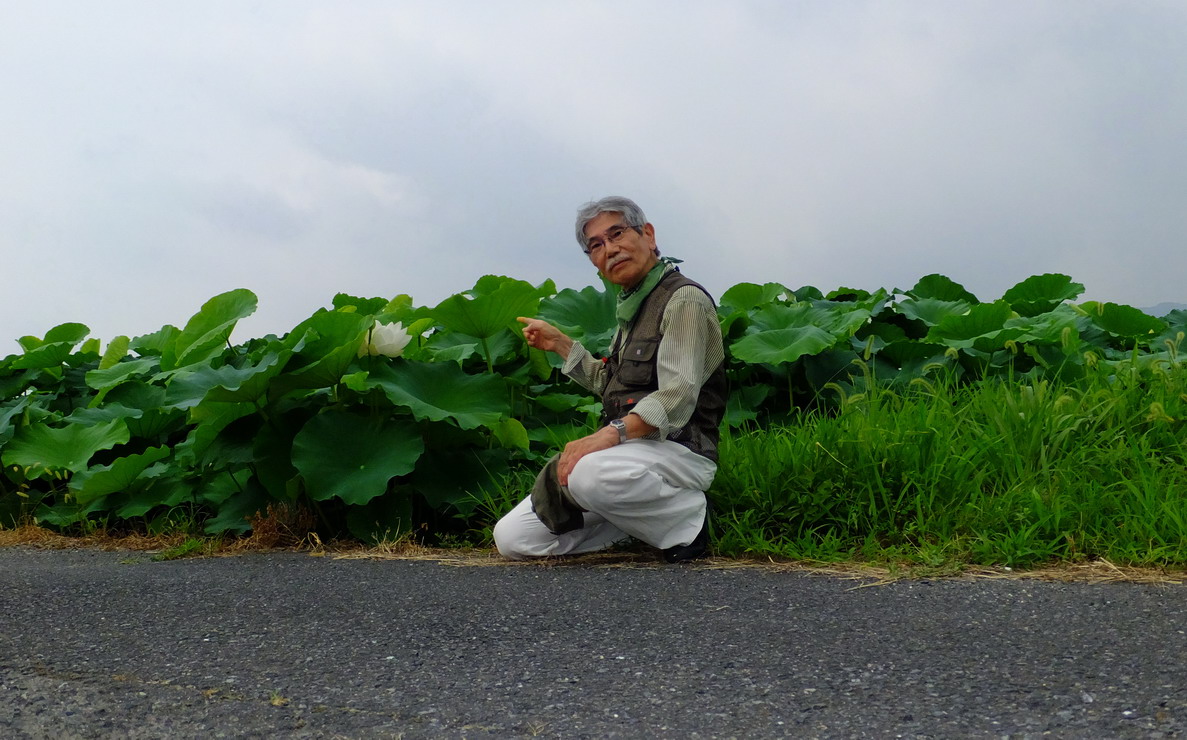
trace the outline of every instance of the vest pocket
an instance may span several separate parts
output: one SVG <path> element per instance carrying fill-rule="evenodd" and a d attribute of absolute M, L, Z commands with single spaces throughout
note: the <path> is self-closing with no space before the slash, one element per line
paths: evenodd
<path fill-rule="evenodd" d="M 659 342 L 659 338 L 651 338 L 627 343 L 620 354 L 621 362 L 618 372 L 618 380 L 626 386 L 649 385 L 655 382 L 655 359 Z"/>

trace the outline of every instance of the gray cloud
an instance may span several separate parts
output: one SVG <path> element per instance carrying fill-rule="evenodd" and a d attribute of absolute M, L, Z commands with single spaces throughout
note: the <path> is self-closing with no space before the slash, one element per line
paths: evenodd
<path fill-rule="evenodd" d="M 1187 171 L 1187 52 L 1181 44 L 1187 13 L 1178 3 L 774 3 L 729 3 L 208 3 L 186 6 L 145 2 L 28 4 L 0 9 L 0 98 L 16 102 L 0 112 L 0 279 L 0 354 L 18 350 L 9 339 L 79 320 L 104 339 L 183 323 L 209 296 L 238 286 L 255 290 L 262 303 L 239 337 L 284 332 L 341 291 L 363 295 L 409 294 L 429 306 L 491 273 L 578 288 L 597 280 L 571 238 L 571 214 L 586 199 L 617 192 L 637 198 L 656 225 L 661 247 L 718 294 L 736 282 L 777 280 L 791 286 L 908 287 L 927 272 L 946 273 L 987 301 L 1033 273 L 1064 271 L 1087 285 L 1087 297 L 1144 305 L 1185 299 L 1187 217 L 1180 204 Z"/>

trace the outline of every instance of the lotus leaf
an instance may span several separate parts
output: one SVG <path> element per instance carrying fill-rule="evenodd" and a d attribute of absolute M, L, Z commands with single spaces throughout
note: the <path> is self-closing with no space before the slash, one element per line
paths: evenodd
<path fill-rule="evenodd" d="M 10 442 L 3 447 L 2 464 L 31 468 L 39 472 L 43 470 L 62 470 L 77 472 L 86 469 L 92 456 L 98 451 L 110 448 L 129 441 L 129 432 L 125 423 L 120 419 L 114 419 L 108 422 L 87 426 L 75 424 L 62 428 L 53 428 L 43 424 L 35 424 L 21 428 Z"/>
<path fill-rule="evenodd" d="M 185 440 L 175 446 L 175 455 L 180 465 L 202 466 L 207 458 L 207 450 L 224 427 L 242 417 L 254 414 L 258 411 L 252 403 L 218 403 L 208 402 L 193 408 L 189 413 L 192 425 Z"/>
<path fill-rule="evenodd" d="M 254 463 L 255 459 L 254 441 L 264 423 L 260 414 L 247 414 L 228 423 L 214 435 L 194 462 L 199 469 L 216 470 L 238 470 Z M 185 451 L 193 451 L 192 446 Z"/>
<path fill-rule="evenodd" d="M 608 346 L 617 325 L 615 316 L 616 296 L 615 291 L 588 286 L 579 291 L 571 289 L 562 290 L 556 295 L 542 301 L 538 313 L 539 318 L 556 326 L 576 341 L 580 342 L 588 348 L 597 350 Z M 521 314 L 531 318 L 531 314 Z"/>
<path fill-rule="evenodd" d="M 242 487 L 232 475 L 224 473 L 205 483 L 202 488 L 202 499 L 213 502 L 221 502 L 217 515 L 207 521 L 204 531 L 211 534 L 217 534 L 226 532 L 245 533 L 251 529 L 250 518 L 264 510 L 271 502 L 264 490 L 250 479 Z"/>
<path fill-rule="evenodd" d="M 456 333 L 438 333 L 431 338 L 426 346 L 426 357 L 435 362 L 453 362 L 460 365 L 470 358 L 476 356 L 481 356 L 481 341 L 476 338 Z"/>
<path fill-rule="evenodd" d="M 348 310 L 364 315 L 381 313 L 389 304 L 389 300 L 382 298 L 372 298 L 368 299 L 356 297 L 343 293 L 337 293 L 332 300 L 333 308 L 338 311 Z"/>
<path fill-rule="evenodd" d="M 11 437 L 14 430 L 14 425 L 12 420 L 25 412 L 32 402 L 32 396 L 23 396 L 5 407 L 0 407 L 0 446 L 4 445 Z"/>
<path fill-rule="evenodd" d="M 756 419 L 758 414 L 758 410 L 766 399 L 770 391 L 770 387 L 765 385 L 745 386 L 730 394 L 727 403 L 724 420 L 725 424 L 732 428 L 740 427 Z"/>
<path fill-rule="evenodd" d="M 452 420 L 465 430 L 493 425 L 509 413 L 506 384 L 501 377 L 489 375 L 470 376 L 453 363 L 426 363 L 407 361 L 398 361 L 375 368 L 365 382 L 368 388 L 380 388 L 394 405 L 408 408 L 416 418 L 434 421 Z"/>
<path fill-rule="evenodd" d="M 919 320 L 930 326 L 936 326 L 948 317 L 965 315 L 972 305 L 964 301 L 949 301 L 930 298 L 914 299 L 908 298 L 898 302 L 896 306 L 899 313 L 911 319 Z"/>
<path fill-rule="evenodd" d="M 541 406 L 553 412 L 560 412 L 572 410 L 581 404 L 586 403 L 590 400 L 589 396 L 574 394 L 552 393 L 536 396 L 533 400 Z"/>
<path fill-rule="evenodd" d="M 139 418 L 144 414 L 143 409 L 131 408 L 118 403 L 107 403 L 101 407 L 95 408 L 81 408 L 64 417 L 64 421 L 70 424 L 77 424 L 85 426 L 90 426 L 115 419 Z"/>
<path fill-rule="evenodd" d="M 256 295 L 247 289 L 236 289 L 216 296 L 207 301 L 172 341 L 164 346 L 161 361 L 162 369 L 167 370 L 207 361 L 222 352 L 237 322 L 255 312 L 257 304 Z"/>
<path fill-rule="evenodd" d="M 971 347 L 977 351 L 989 353 L 1012 347 L 1015 352 L 1018 348 L 1018 343 L 1024 339 L 1027 334 L 1025 329 L 1020 327 L 1003 328 L 971 340 Z M 954 346 L 964 345 L 959 339 L 951 342 Z"/>
<path fill-rule="evenodd" d="M 1163 332 L 1150 340 L 1151 351 L 1163 352 L 1168 351 L 1168 344 L 1174 347 L 1175 356 L 1183 356 L 1187 351 L 1187 346 L 1184 346 L 1184 341 L 1187 336 L 1187 310 L 1172 310 L 1163 319 L 1168 325 Z"/>
<path fill-rule="evenodd" d="M 176 371 L 168 383 L 166 397 L 162 405 L 167 408 L 184 409 L 193 408 L 208 398 L 213 402 L 224 403 L 256 400 L 266 392 L 268 384 L 281 370 L 280 357 L 270 353 L 257 364 L 239 368 L 228 365 L 217 368 L 207 365 L 201 365 Z"/>
<path fill-rule="evenodd" d="M 129 417 L 124 420 L 132 437 L 150 441 L 159 441 L 159 438 L 181 425 L 185 418 L 185 412 L 180 410 L 164 410 L 155 408 L 146 410 L 138 417 Z"/>
<path fill-rule="evenodd" d="M 116 459 L 109 465 L 92 467 L 73 476 L 70 482 L 70 487 L 75 493 L 78 502 L 85 505 L 98 498 L 114 493 L 127 491 L 141 474 L 152 464 L 169 456 L 170 448 L 162 446 L 149 448 L 140 454 L 134 454 Z"/>
<path fill-rule="evenodd" d="M 164 404 L 166 392 L 163 387 L 136 380 L 132 380 L 119 385 L 106 394 L 107 403 L 115 403 L 132 408 L 144 410 L 156 409 Z"/>
<path fill-rule="evenodd" d="M 131 340 L 130 345 L 131 350 L 142 356 L 150 356 L 161 357 L 164 353 L 166 348 L 172 346 L 180 332 L 176 326 L 166 325 L 156 332 L 136 337 Z"/>
<path fill-rule="evenodd" d="M 1053 309 L 1064 301 L 1073 300 L 1084 292 L 1084 285 L 1075 282 L 1067 275 L 1049 273 L 1030 277 L 1007 290 L 1002 299 L 1010 303 L 1016 312 L 1024 316 L 1035 316 Z"/>
<path fill-rule="evenodd" d="M 124 518 L 143 517 L 155 507 L 173 507 L 183 502 L 194 498 L 193 485 L 186 481 L 171 477 L 153 476 L 154 471 L 161 468 L 161 464 L 147 467 L 137 481 L 138 487 L 130 493 L 120 497 L 120 502 L 116 511 L 117 516 Z"/>
<path fill-rule="evenodd" d="M 550 353 L 531 347 L 527 347 L 530 368 L 537 379 L 547 379 L 552 375 L 553 363 L 554 360 L 560 360 L 559 356 L 554 353 Z M 562 366 L 558 364 L 557 367 Z"/>
<path fill-rule="evenodd" d="M 907 339 L 906 333 L 901 326 L 877 320 L 871 322 L 856 332 L 854 340 L 860 342 L 869 337 L 876 337 L 886 342 L 903 341 Z"/>
<path fill-rule="evenodd" d="M 85 382 L 89 388 L 99 391 L 109 389 L 119 385 L 135 375 L 146 375 L 160 368 L 158 358 L 150 357 L 142 357 L 134 359 L 128 359 L 108 367 L 90 371 L 85 374 Z"/>
<path fill-rule="evenodd" d="M 403 492 L 393 492 L 375 498 L 363 505 L 349 507 L 346 516 L 346 523 L 351 535 L 363 542 L 372 545 L 397 539 L 412 529 L 413 510 L 411 497 Z"/>
<path fill-rule="evenodd" d="M 281 396 L 294 390 L 328 388 L 338 384 L 356 358 L 366 332 L 372 323 L 367 316 L 350 313 L 320 311 L 303 322 L 286 337 L 285 343 L 295 354 L 285 371 L 276 381 L 271 391 L 274 396 Z"/>
<path fill-rule="evenodd" d="M 999 300 L 993 303 L 973 305 L 966 314 L 947 316 L 937 325 L 932 328 L 928 335 L 928 342 L 940 342 L 955 346 L 959 343 L 966 342 L 1001 331 L 1006 321 L 1013 316 L 1013 309 L 1007 302 Z"/>
<path fill-rule="evenodd" d="M 493 435 L 500 445 L 509 449 L 515 449 L 528 450 L 530 442 L 525 427 L 519 420 L 512 418 L 504 418 L 497 422 L 492 428 Z"/>
<path fill-rule="evenodd" d="M 37 373 L 19 370 L 6 377 L 0 375 L 0 401 L 4 401 L 21 395 L 33 382 L 36 379 Z"/>
<path fill-rule="evenodd" d="M 489 338 L 505 329 L 518 327 L 517 316 L 535 316 L 540 301 L 538 290 L 526 282 L 509 278 L 488 275 L 481 278 L 469 295 L 463 293 L 449 297 L 432 309 L 432 316 L 446 329 L 481 339 Z"/>
<path fill-rule="evenodd" d="M 1166 322 L 1146 314 L 1131 306 L 1113 303 L 1086 302 L 1080 306 L 1096 325 L 1113 335 L 1130 338 L 1162 333 L 1167 327 Z"/>
<path fill-rule="evenodd" d="M 813 327 L 832 334 L 835 339 L 850 336 L 867 323 L 870 317 L 869 311 L 851 304 L 843 304 L 844 308 L 831 310 L 826 307 L 819 307 L 807 302 L 801 302 L 793 305 L 771 304 L 752 313 L 752 332 L 799 327 Z"/>
<path fill-rule="evenodd" d="M 977 298 L 958 283 L 943 275 L 937 274 L 931 274 L 920 279 L 912 289 L 905 293 L 911 297 L 917 299 L 930 298 L 947 301 L 961 301 L 971 304 L 975 304 L 979 302 Z"/>
<path fill-rule="evenodd" d="M 123 358 L 127 356 L 130 343 L 129 337 L 121 335 L 114 338 L 109 344 L 107 349 L 102 356 L 99 365 L 99 370 L 104 370 L 113 366 L 120 362 Z"/>
<path fill-rule="evenodd" d="M 388 421 L 339 410 L 329 410 L 310 419 L 293 440 L 292 462 L 305 480 L 307 494 L 315 500 L 322 501 L 337 498 L 348 504 L 362 505 L 385 493 L 390 479 L 411 473 L 424 450 L 424 443 L 415 426 L 406 422 Z"/>
<path fill-rule="evenodd" d="M 49 330 L 43 339 L 32 336 L 24 336 L 17 340 L 23 350 L 27 353 L 49 344 L 67 344 L 71 347 L 76 346 L 86 338 L 90 332 L 89 328 L 85 325 L 80 323 L 64 323 Z"/>
<path fill-rule="evenodd" d="M 426 353 L 434 362 L 455 362 L 462 364 L 468 359 L 476 355 L 481 356 L 482 339 L 454 332 L 442 332 L 434 335 L 426 345 Z M 486 340 L 486 347 L 494 364 L 517 356 L 524 343 L 520 334 L 505 328 Z"/>
<path fill-rule="evenodd" d="M 732 344 L 730 350 L 735 358 L 747 363 L 765 363 L 776 364 L 793 362 L 802 356 L 817 353 L 832 346 L 836 340 L 832 334 L 814 326 L 804 326 L 782 329 L 768 330 L 745 336 Z"/>
<path fill-rule="evenodd" d="M 791 291 L 780 283 L 771 282 L 761 285 L 750 283 L 739 283 L 725 291 L 720 298 L 719 305 L 721 309 L 726 310 L 749 311 L 775 302 L 782 296 L 791 295 Z"/>
<path fill-rule="evenodd" d="M 339 384 L 357 357 L 357 348 L 349 343 L 332 350 L 318 360 L 297 369 L 286 372 L 278 376 L 270 390 L 273 397 L 278 397 L 296 390 L 307 390 L 329 388 Z"/>
<path fill-rule="evenodd" d="M 240 368 L 231 372 L 225 367 L 219 369 L 224 373 L 219 383 L 207 393 L 205 400 L 216 402 L 232 402 L 255 401 L 263 397 L 268 390 L 269 383 L 281 372 L 290 354 L 287 350 L 281 353 L 270 352 L 263 356 L 257 363 Z"/>
<path fill-rule="evenodd" d="M 843 287 L 837 289 L 829 292 L 825 296 L 825 300 L 836 302 L 864 302 L 870 299 L 874 295 L 863 289 L 858 289 Z M 883 294 L 886 291 L 882 290 Z"/>
<path fill-rule="evenodd" d="M 949 364 L 951 359 L 946 353 L 947 348 L 943 345 L 908 341 L 892 342 L 877 353 L 876 358 L 879 362 L 889 365 L 897 371 L 903 371 L 915 377 L 922 375 L 922 367 L 931 364 Z"/>
<path fill-rule="evenodd" d="M 1079 345 L 1079 324 L 1086 320 L 1070 306 L 1062 304 L 1049 311 L 1033 316 L 1022 316 L 1009 319 L 1004 323 L 1004 328 L 1023 328 L 1024 334 L 1017 340 L 1042 344 L 1062 344 L 1065 331 L 1074 344 Z"/>
<path fill-rule="evenodd" d="M 75 344 L 70 342 L 55 342 L 43 344 L 16 358 L 12 363 L 12 367 L 20 369 L 37 369 L 57 367 L 61 366 L 72 354 Z"/>
<path fill-rule="evenodd" d="M 39 524 L 47 524 L 58 527 L 67 527 L 86 520 L 90 515 L 101 511 L 104 505 L 103 500 L 98 499 L 85 506 L 80 505 L 72 501 L 64 501 L 51 505 L 43 504 L 34 511 L 34 519 Z"/>
<path fill-rule="evenodd" d="M 299 472 L 292 462 L 292 450 L 295 433 L 302 427 L 303 414 L 293 413 L 273 423 L 263 425 L 255 436 L 253 443 L 254 469 L 261 484 L 275 499 L 284 500 L 289 497 L 289 483 Z"/>
<path fill-rule="evenodd" d="M 469 514 L 477 507 L 478 500 L 474 495 L 485 489 L 500 483 L 509 469 L 508 460 L 511 451 L 504 449 L 489 449 L 436 447 L 427 453 L 410 478 L 409 485 L 421 495 L 429 505 L 438 510 L 451 508 L 464 515 Z"/>

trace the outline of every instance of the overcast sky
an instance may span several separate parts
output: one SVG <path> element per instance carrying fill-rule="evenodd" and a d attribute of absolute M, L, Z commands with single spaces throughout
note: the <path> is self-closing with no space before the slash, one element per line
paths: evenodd
<path fill-rule="evenodd" d="M 0 0 L 0 356 L 21 351 L 13 339 L 77 320 L 103 340 L 183 324 L 209 297 L 240 286 L 255 291 L 261 304 L 234 339 L 284 333 L 342 291 L 367 297 L 406 294 L 429 306 L 491 274 L 580 288 L 598 279 L 573 238 L 573 213 L 582 202 L 612 193 L 636 198 L 655 226 L 660 247 L 717 296 L 734 283 L 778 281 L 790 287 L 908 288 L 924 274 L 942 272 L 989 301 L 1031 274 L 1060 271 L 1087 285 L 1085 298 L 1149 306 L 1187 296 L 1187 2 L 1063 2 L 895 2 L 754 0 L 587 2 L 214 1 L 168 2 Z"/>

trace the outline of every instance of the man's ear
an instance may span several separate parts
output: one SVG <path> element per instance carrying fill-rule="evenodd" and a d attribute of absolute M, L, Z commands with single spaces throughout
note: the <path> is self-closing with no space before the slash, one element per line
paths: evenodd
<path fill-rule="evenodd" d="M 651 251 L 658 253 L 658 247 L 655 238 L 655 231 L 654 226 L 650 223 L 646 223 L 643 227 L 643 235 L 650 243 L 649 247 Z"/>

